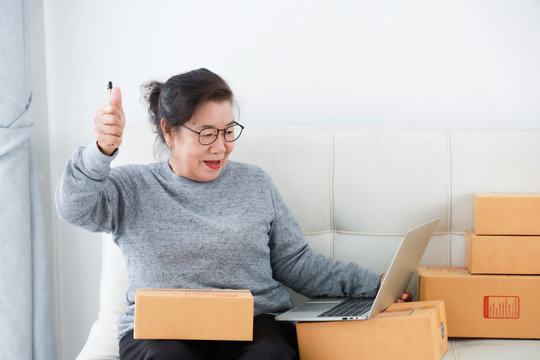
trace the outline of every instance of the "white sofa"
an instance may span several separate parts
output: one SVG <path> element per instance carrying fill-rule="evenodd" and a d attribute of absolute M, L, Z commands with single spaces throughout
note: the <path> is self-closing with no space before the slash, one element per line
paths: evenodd
<path fill-rule="evenodd" d="M 311 246 L 330 257 L 344 261 L 352 261 L 379 271 L 386 271 L 404 231 L 438 216 L 441 221 L 421 261 L 422 265 L 445 266 L 465 266 L 464 232 L 473 228 L 473 192 L 480 191 L 540 192 L 540 130 L 501 129 L 348 128 L 344 127 L 328 128 L 306 127 L 252 128 L 248 126 L 236 146 L 231 159 L 257 164 L 270 173 L 281 193 L 302 227 Z M 118 359 L 115 318 L 124 310 L 127 277 L 120 250 L 104 235 L 99 318 L 94 324 L 78 359 Z M 442 359 L 540 359 L 540 340 L 474 339 L 450 339 L 448 351 Z M 126 129 L 124 143 L 115 164 L 152 162 L 154 137 L 148 125 L 129 125 Z M 302 296 L 294 295 L 296 303 L 303 300 Z M 416 285 L 414 279 L 410 286 L 414 292 Z"/>

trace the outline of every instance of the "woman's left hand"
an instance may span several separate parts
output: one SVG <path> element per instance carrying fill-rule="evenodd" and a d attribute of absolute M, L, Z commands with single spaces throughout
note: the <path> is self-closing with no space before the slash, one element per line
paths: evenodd
<path fill-rule="evenodd" d="M 406 290 L 396 302 L 400 303 L 401 302 L 410 302 L 413 300 L 413 296 L 411 292 L 408 290 Z"/>

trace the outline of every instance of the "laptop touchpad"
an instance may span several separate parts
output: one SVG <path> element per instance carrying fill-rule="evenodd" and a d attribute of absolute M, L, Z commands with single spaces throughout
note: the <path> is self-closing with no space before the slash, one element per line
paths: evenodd
<path fill-rule="evenodd" d="M 330 302 L 308 302 L 295 309 L 295 312 L 322 312 L 334 306 L 340 302 L 341 301 L 331 301 L 333 302 L 328 301 Z"/>

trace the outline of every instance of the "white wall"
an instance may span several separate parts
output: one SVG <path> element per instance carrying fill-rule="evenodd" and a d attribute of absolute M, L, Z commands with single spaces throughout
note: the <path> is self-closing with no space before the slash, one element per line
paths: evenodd
<path fill-rule="evenodd" d="M 39 114 L 34 116 L 48 126 L 48 131 L 39 131 L 36 135 L 40 150 L 37 162 L 50 163 L 50 169 L 44 166 L 42 188 L 49 190 L 44 197 L 50 218 L 48 230 L 52 242 L 56 297 L 56 312 L 59 359 L 72 359 L 81 348 L 90 326 L 98 313 L 99 237 L 57 220 L 51 195 L 67 160 L 76 147 L 93 140 L 92 117 L 96 106 L 106 101 L 105 83 L 110 80 L 123 89 L 127 124 L 146 121 L 146 110 L 140 102 L 139 85 L 151 79 L 165 80 L 172 75 L 200 67 L 207 67 L 221 75 L 228 81 L 240 102 L 242 111 L 240 122 L 248 126 L 265 125 L 326 125 L 472 127 L 540 127 L 540 2 L 507 0 L 403 1 L 205 1 L 125 0 L 109 1 L 31 0 L 33 33 L 34 85 Z"/>

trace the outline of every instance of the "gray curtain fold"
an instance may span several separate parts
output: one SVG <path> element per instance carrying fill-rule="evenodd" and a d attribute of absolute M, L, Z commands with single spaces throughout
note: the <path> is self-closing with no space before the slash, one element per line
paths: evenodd
<path fill-rule="evenodd" d="M 41 200 L 31 139 L 32 128 L 29 45 L 28 6 L 26 0 L 2 0 L 2 7 L 0 11 L 0 359 L 55 359 L 54 329 L 52 312 L 51 287 L 47 246 Z"/>

